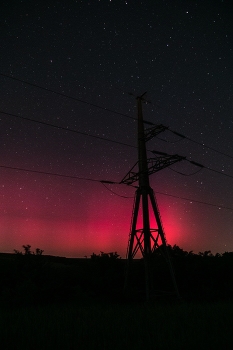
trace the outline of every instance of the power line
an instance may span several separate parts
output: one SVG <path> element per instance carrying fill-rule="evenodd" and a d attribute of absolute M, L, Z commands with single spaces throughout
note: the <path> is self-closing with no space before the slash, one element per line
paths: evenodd
<path fill-rule="evenodd" d="M 122 198 L 128 198 L 126 199 L 131 198 L 129 199 L 135 198 L 131 196 L 127 196 L 121 195 L 112 190 L 106 186 L 104 182 L 101 182 L 104 187 L 109 191 L 115 195 Z"/>
<path fill-rule="evenodd" d="M 33 83 L 31 83 L 21 79 L 1 73 L 0 72 L 0 76 L 2 76 L 28 85 L 33 86 L 42 90 L 48 91 L 61 96 L 77 101 L 103 110 L 126 117 L 135 121 L 137 121 L 137 118 L 129 116 L 129 115 L 112 110 L 105 107 L 100 106 L 83 100 L 67 95 L 63 93 L 58 92 L 51 89 L 46 88 Z M 176 135 L 186 139 L 203 147 L 206 148 L 233 159 L 233 156 L 231 156 L 223 152 L 219 151 L 212 147 L 206 145 L 191 138 L 181 134 L 169 128 L 167 128 L 169 131 Z M 154 123 L 147 121 L 144 120 L 144 123 L 147 124 L 151 125 L 155 125 Z M 164 140 L 158 137 L 161 141 L 168 142 L 167 140 Z M 62 129 L 62 127 L 59 128 Z"/>
<path fill-rule="evenodd" d="M 122 145 L 133 148 L 137 149 L 137 146 L 134 146 L 129 144 L 114 140 L 95 135 L 90 134 L 85 132 L 83 132 L 65 127 L 60 126 L 50 123 L 37 120 L 26 117 L 21 116 L 3 111 L 0 111 L 0 114 L 2 114 L 10 116 L 24 120 L 36 123 L 55 128 L 62 130 L 71 132 L 79 134 L 84 136 L 88 136 L 94 138 L 109 142 Z M 210 168 L 191 161 L 190 162 L 194 164 L 202 167 L 225 176 L 233 178 L 233 176 L 226 174 Z M 173 131 L 172 132 L 184 138 L 186 138 L 185 136 Z M 188 175 L 181 173 L 180 174 L 188 176 L 192 175 L 196 174 L 195 173 Z M 214 149 L 207 146 L 203 146 L 213 150 L 214 150 Z M 222 152 L 215 150 L 215 151 L 219 153 L 223 153 Z M 225 155 L 233 159 L 231 156 L 224 154 Z M 147 151 L 149 151 L 153 153 L 152 149 Z M 202 144 L 198 142 L 197 142 L 195 143 Z M 171 131 L 169 128 L 167 130 Z"/>
<path fill-rule="evenodd" d="M 87 136 L 98 139 L 113 143 L 122 145 L 127 146 L 133 148 L 137 148 L 137 146 L 135 146 L 118 141 L 117 141 L 99 136 L 90 134 L 85 132 L 83 132 L 65 127 L 60 126 L 46 122 L 40 121 L 26 117 L 21 116 L 10 113 L 4 111 L 0 111 L 0 113 L 6 115 L 11 116 L 22 119 L 23 120 L 32 122 L 52 127 L 62 130 L 71 132 L 79 134 L 85 136 Z M 189 140 L 212 150 L 233 159 L 233 157 L 230 156 L 215 149 L 208 146 L 206 146 L 179 133 L 174 131 L 169 128 L 165 128 L 167 129 L 173 133 L 181 137 L 181 138 L 185 138 Z M 191 163 L 219 174 L 222 175 L 232 178 L 233 178 L 233 176 L 224 173 L 211 168 L 192 161 L 185 159 Z M 197 172 L 187 175 L 177 171 L 176 172 L 182 175 L 189 176 L 196 174 Z M 148 150 L 148 151 L 153 152 L 155 151 Z M 13 78 L 14 79 L 18 80 L 19 79 Z M 0 73 L 0 75 L 4 75 L 2 74 Z M 174 171 L 176 170 L 170 169 Z"/>
<path fill-rule="evenodd" d="M 118 144 L 137 149 L 137 146 L 135 146 L 118 141 L 117 141 L 99 136 L 90 134 L 85 132 L 83 132 L 76 130 L 60 126 L 46 122 L 40 121 L 26 117 L 21 116 L 6 112 L 0 110 L 0 114 L 2 114 L 15 117 L 23 120 L 32 122 L 40 124 L 47 126 L 53 127 L 58 129 L 75 133 L 85 136 L 87 136 L 98 139 L 113 143 Z M 193 161 L 192 161 L 185 159 L 187 161 L 193 164 L 202 168 L 205 168 L 216 173 L 232 178 L 233 178 L 233 176 L 221 172 Z M 195 173 L 188 175 L 181 173 L 179 174 L 188 176 L 196 174 Z M 155 151 L 149 150 L 147 150 L 153 153 L 157 153 Z M 176 170 L 170 169 L 174 171 Z M 175 172 L 179 173 L 178 171 Z"/>
<path fill-rule="evenodd" d="M 157 138 L 162 141 L 168 143 L 172 143 L 173 144 L 181 141 L 182 139 L 183 141 L 183 138 L 177 139 L 179 140 L 173 141 L 166 140 L 162 138 L 161 138 L 156 135 Z"/>
<path fill-rule="evenodd" d="M 133 148 L 137 148 L 137 147 L 132 145 L 106 138 L 100 136 L 94 135 L 76 130 L 60 126 L 50 123 L 37 120 L 26 117 L 21 116 L 14 114 L 2 111 L 0 111 L 0 114 L 4 114 L 6 115 L 15 117 L 23 120 L 32 122 L 40 124 L 47 126 L 53 127 L 58 129 L 75 133 L 85 136 L 87 136 L 98 139 L 126 146 Z"/>
<path fill-rule="evenodd" d="M 74 100 L 81 103 L 92 106 L 93 107 L 109 112 L 126 117 L 135 121 L 137 121 L 137 118 L 129 116 L 129 115 L 112 110 L 108 108 L 97 105 L 83 100 L 79 99 L 75 97 L 70 96 L 63 93 L 58 92 L 51 89 L 46 88 L 36 84 L 17 78 L 16 78 L 12 76 L 1 73 L 0 72 L 0 76 L 2 76 L 28 85 L 31 86 L 38 88 L 45 91 L 53 93 L 57 95 L 62 96 L 69 99 Z M 154 123 L 148 121 L 144 121 L 144 123 L 151 125 L 154 125 Z"/>
<path fill-rule="evenodd" d="M 197 173 L 203 168 L 204 168 L 219 174 L 222 175 L 227 176 L 225 177 L 233 178 L 233 176 L 219 171 L 203 165 L 197 162 L 190 160 L 189 160 L 184 157 L 183 156 L 183 160 L 184 160 L 196 166 L 201 168 L 201 169 L 193 173 L 189 174 L 185 174 L 175 170 L 169 167 L 169 169 L 182 175 L 189 176 L 193 175 Z M 161 154 L 165 156 L 169 154 L 163 152 L 151 151 L 154 154 Z"/>
<path fill-rule="evenodd" d="M 207 169 L 213 172 L 218 173 L 218 174 L 223 175 L 227 177 L 233 178 L 233 176 L 222 172 L 216 170 L 209 167 L 204 167 Z"/>
<path fill-rule="evenodd" d="M 197 141 L 192 138 L 191 138 L 173 130 L 168 127 L 167 130 L 180 137 L 182 139 L 180 139 L 176 141 L 171 142 L 158 137 L 158 139 L 162 140 L 162 141 L 170 143 L 174 143 L 180 141 L 185 138 L 186 139 L 192 142 L 202 146 L 203 147 L 225 156 L 230 158 L 233 159 L 233 156 L 230 155 L 220 151 L 210 146 L 206 145 L 203 143 Z M 154 106 L 160 108 L 167 109 L 170 114 L 170 111 L 165 107 L 163 107 L 153 103 Z M 168 116 L 163 113 L 161 113 L 159 114 L 166 117 Z"/>
<path fill-rule="evenodd" d="M 123 198 L 131 198 L 131 197 L 119 195 L 105 186 L 105 184 L 119 185 L 120 183 L 115 181 L 103 180 L 99 180 L 90 178 L 68 175 L 56 173 L 47 172 L 28 169 L 8 166 L 0 165 L 0 168 L 13 170 L 18 171 L 22 171 L 30 173 L 35 173 L 39 174 L 48 175 L 73 179 L 80 180 L 95 182 L 101 183 L 102 184 L 110 191 L 116 195 Z M 202 204 L 220 208 L 224 209 L 233 210 L 233 208 L 221 205 L 214 204 L 187 198 L 173 195 L 157 191 L 154 192 L 156 193 L 175 198 L 186 200 L 190 202 L 194 202 Z"/>
<path fill-rule="evenodd" d="M 223 209 L 232 210 L 233 212 L 233 208 L 221 205 L 214 204 L 206 202 L 196 200 L 188 198 L 177 196 L 161 192 L 155 191 L 155 193 L 160 194 L 171 197 L 185 200 L 192 202 L 196 202 L 197 203 L 211 206 L 216 207 Z"/>
<path fill-rule="evenodd" d="M 192 173 L 188 174 L 183 173 L 171 168 L 172 167 L 168 167 L 171 171 L 172 169 L 172 171 L 184 176 L 191 176 L 196 174 L 202 170 L 202 168 L 201 168 L 196 171 Z"/>
<path fill-rule="evenodd" d="M 197 166 L 201 168 L 204 168 L 219 174 L 222 175 L 227 176 L 225 177 L 233 178 L 233 176 L 219 171 L 203 165 L 194 161 L 193 161 L 186 159 L 184 159 L 188 162 Z"/>
<path fill-rule="evenodd" d="M 168 131 L 169 131 L 178 136 L 184 139 L 184 138 L 192 142 L 202 146 L 203 147 L 225 156 L 230 158 L 233 159 L 233 156 L 231 156 L 214 148 L 204 144 L 193 139 L 184 135 L 173 130 L 168 127 Z M 165 139 L 164 141 L 166 141 Z"/>
<path fill-rule="evenodd" d="M 118 182 L 111 181 L 105 180 L 99 180 L 90 178 L 82 177 L 75 176 L 62 174 L 56 173 L 46 172 L 37 170 L 33 170 L 24 168 L 15 167 L 0 165 L 0 168 L 26 172 L 41 174 L 67 178 L 81 180 L 96 182 L 110 184 L 118 184 Z"/>
<path fill-rule="evenodd" d="M 220 151 L 212 147 L 208 146 L 203 143 L 197 141 L 180 133 L 170 129 L 169 127 L 166 127 L 167 130 L 180 137 L 181 138 L 175 141 L 169 141 L 162 138 L 156 135 L 156 138 L 162 141 L 167 143 L 171 143 L 173 144 L 179 142 L 184 139 L 186 139 L 192 142 L 202 146 L 203 147 L 208 149 L 225 156 L 230 158 L 233 159 L 233 156 L 230 156 L 230 155 Z"/>
<path fill-rule="evenodd" d="M 116 114 L 126 117 L 135 121 L 137 121 L 137 118 L 129 116 L 129 115 L 122 113 L 94 104 L 62 93 L 40 86 L 36 84 L 32 83 L 26 81 L 6 74 L 0 73 L 0 77 L 1 76 L 32 86 L 33 86 L 40 89 L 68 98 L 91 106 L 94 107 Z M 206 145 L 191 138 L 181 134 L 169 128 L 167 128 L 169 131 L 176 135 L 182 137 L 180 138 L 185 138 L 190 141 L 202 146 L 206 148 L 233 159 L 233 156 L 231 156 L 223 152 L 219 151 L 212 147 Z M 147 121 L 144 120 L 144 123 L 147 124 L 151 125 L 155 125 L 154 123 Z M 169 142 L 166 140 L 164 140 L 160 138 L 162 141 Z"/>

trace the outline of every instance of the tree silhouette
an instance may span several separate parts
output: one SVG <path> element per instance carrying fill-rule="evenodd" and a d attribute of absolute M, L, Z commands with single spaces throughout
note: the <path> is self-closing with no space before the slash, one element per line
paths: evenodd
<path fill-rule="evenodd" d="M 41 248 L 36 248 L 35 252 L 31 251 L 31 245 L 27 244 L 29 245 L 24 245 L 22 246 L 24 250 L 24 253 L 19 251 L 15 249 L 14 248 L 14 252 L 15 254 L 24 255 L 32 255 L 41 256 L 43 254 L 44 250 L 39 249 Z"/>
<path fill-rule="evenodd" d="M 100 259 L 109 260 L 107 259 L 115 260 L 120 258 L 120 255 L 116 252 L 105 253 L 101 251 L 98 255 L 94 253 L 91 255 L 91 259 Z"/>

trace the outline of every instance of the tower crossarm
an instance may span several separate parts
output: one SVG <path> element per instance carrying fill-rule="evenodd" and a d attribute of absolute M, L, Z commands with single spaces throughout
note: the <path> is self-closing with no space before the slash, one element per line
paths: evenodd
<path fill-rule="evenodd" d="M 146 142 L 148 141 L 162 132 L 163 132 L 169 128 L 161 124 L 159 124 L 145 130 L 145 133 L 144 131 L 145 136 L 144 138 Z"/>
<path fill-rule="evenodd" d="M 137 167 L 138 163 L 137 161 L 134 165 L 125 176 L 120 182 L 120 184 L 123 184 L 130 185 L 138 180 L 139 176 L 138 174 L 139 174 L 136 170 L 136 165 Z"/>
<path fill-rule="evenodd" d="M 177 155 L 178 154 L 172 155 L 171 155 L 161 152 L 153 152 L 153 153 L 161 155 L 159 157 L 151 158 L 147 159 L 148 169 L 148 175 L 150 175 L 171 165 L 177 162 L 185 159 L 185 157 Z M 135 182 L 139 180 L 139 178 L 140 172 L 138 172 L 134 170 L 138 162 L 137 162 L 120 182 L 122 184 L 130 185 Z"/>
<path fill-rule="evenodd" d="M 178 154 L 173 155 L 169 155 L 167 154 L 159 157 L 154 158 L 150 158 L 147 160 L 148 164 L 148 174 L 150 175 L 171 165 L 177 162 L 185 159 L 185 157 L 177 155 Z"/>

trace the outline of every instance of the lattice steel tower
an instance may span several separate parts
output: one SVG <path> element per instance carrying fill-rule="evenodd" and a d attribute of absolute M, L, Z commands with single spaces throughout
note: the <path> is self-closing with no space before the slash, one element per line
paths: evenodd
<path fill-rule="evenodd" d="M 159 152 L 153 152 L 160 155 L 153 158 L 147 158 L 146 142 L 158 134 L 166 129 L 166 127 L 162 125 L 156 125 L 144 131 L 144 125 L 142 109 L 142 101 L 145 101 L 144 98 L 145 93 L 138 97 L 137 96 L 138 119 L 138 161 L 122 180 L 121 183 L 130 185 L 138 180 L 138 187 L 135 194 L 131 226 L 127 251 L 128 268 L 127 266 L 125 285 L 127 289 L 130 264 L 130 261 L 134 258 L 138 251 L 140 251 L 143 257 L 145 265 L 146 299 L 150 300 L 151 286 L 150 263 L 150 257 L 151 255 L 159 245 L 163 245 L 165 256 L 169 266 L 171 276 L 176 294 L 179 298 L 179 294 L 173 269 L 168 251 L 164 232 L 158 207 L 156 201 L 153 189 L 150 186 L 149 179 L 149 175 L 158 171 L 178 161 L 180 161 L 185 158 L 177 155 L 170 155 Z M 140 206 L 141 204 L 142 222 L 142 228 L 137 228 Z M 157 227 L 153 228 L 151 226 L 151 220 L 149 206 L 150 204 L 152 211 L 153 219 L 156 223 Z M 133 170 L 138 166 L 138 171 Z"/>

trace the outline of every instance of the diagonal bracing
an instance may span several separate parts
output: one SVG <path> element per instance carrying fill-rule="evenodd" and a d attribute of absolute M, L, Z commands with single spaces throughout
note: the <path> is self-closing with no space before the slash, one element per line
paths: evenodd
<path fill-rule="evenodd" d="M 125 288 L 127 288 L 130 263 L 137 253 L 141 252 L 145 265 L 146 299 L 149 300 L 153 283 L 151 279 L 150 258 L 155 249 L 162 245 L 164 249 L 165 257 L 168 263 L 172 280 L 176 294 L 179 298 L 179 294 L 171 261 L 168 253 L 164 230 L 163 228 L 160 214 L 153 190 L 150 186 L 149 179 L 150 175 L 171 165 L 186 158 L 176 155 L 170 155 L 160 152 L 153 152 L 156 157 L 147 159 L 146 142 L 161 132 L 166 130 L 166 127 L 159 125 L 154 126 L 147 131 L 144 130 L 144 125 L 143 121 L 142 108 L 143 95 L 137 97 L 138 115 L 138 161 L 120 182 L 123 184 L 131 185 L 138 180 L 138 187 L 135 193 L 134 203 L 131 224 L 127 253 L 127 266 L 125 284 Z M 155 227 L 151 227 L 151 221 L 155 222 Z M 141 218 L 142 227 L 138 227 Z M 139 219 L 139 211 L 142 215 Z"/>

